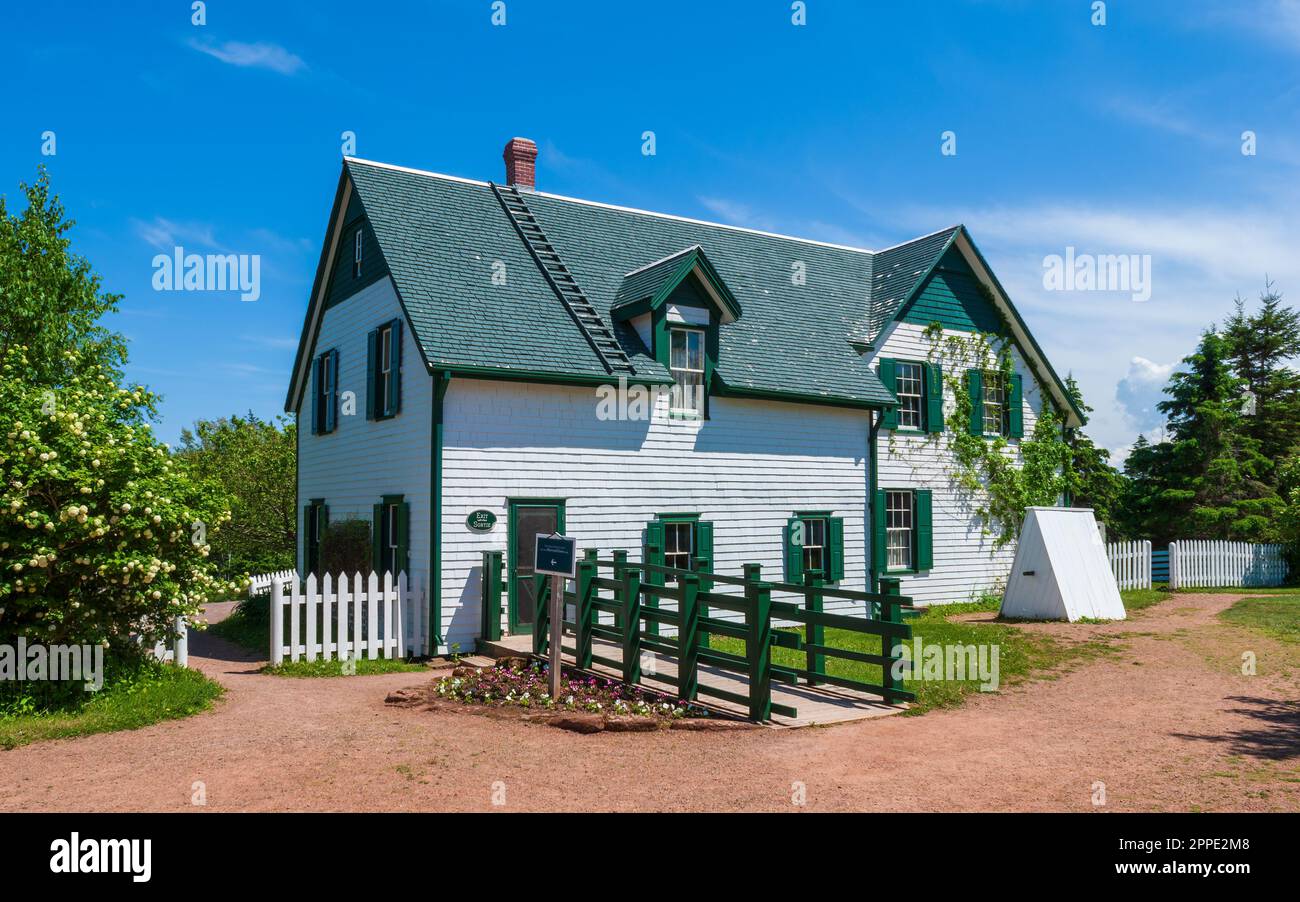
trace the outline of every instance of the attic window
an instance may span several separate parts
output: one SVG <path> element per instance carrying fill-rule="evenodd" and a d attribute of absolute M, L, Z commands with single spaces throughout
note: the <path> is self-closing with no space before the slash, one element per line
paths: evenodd
<path fill-rule="evenodd" d="M 670 370 L 675 383 L 671 399 L 671 413 L 676 416 L 689 417 L 700 417 L 704 412 L 704 342 L 705 334 L 702 330 L 675 327 L 670 329 Z"/>
<path fill-rule="evenodd" d="M 363 230 L 359 225 L 354 237 L 354 251 L 353 272 L 354 278 L 360 278 L 361 274 L 362 257 L 363 249 Z"/>

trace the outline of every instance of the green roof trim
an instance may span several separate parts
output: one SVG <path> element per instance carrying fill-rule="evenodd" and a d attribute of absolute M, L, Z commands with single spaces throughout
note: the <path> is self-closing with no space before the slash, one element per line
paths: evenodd
<path fill-rule="evenodd" d="M 659 308 L 692 272 L 696 272 L 708 290 L 704 294 L 718 306 L 722 324 L 737 321 L 743 313 L 740 304 L 699 245 L 694 245 L 639 269 L 627 273 L 614 298 L 610 312 L 616 320 L 624 320 Z"/>

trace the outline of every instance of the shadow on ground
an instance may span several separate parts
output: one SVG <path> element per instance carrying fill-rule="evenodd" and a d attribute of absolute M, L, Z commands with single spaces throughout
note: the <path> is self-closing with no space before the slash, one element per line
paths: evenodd
<path fill-rule="evenodd" d="M 1225 747 L 1231 754 L 1276 761 L 1300 758 L 1300 702 L 1241 696 L 1231 696 L 1227 700 L 1237 705 L 1230 713 L 1247 716 L 1257 722 L 1258 726 L 1216 734 L 1196 734 L 1176 733 L 1171 735 L 1184 739 L 1214 743 Z"/>

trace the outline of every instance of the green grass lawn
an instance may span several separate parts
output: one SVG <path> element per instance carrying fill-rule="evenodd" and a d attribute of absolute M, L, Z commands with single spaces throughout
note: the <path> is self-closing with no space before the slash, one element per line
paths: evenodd
<path fill-rule="evenodd" d="M 209 709 L 213 701 L 223 693 L 222 687 L 197 671 L 165 665 L 147 671 L 136 678 L 107 685 L 78 708 L 41 713 L 0 714 L 0 748 L 9 749 L 37 741 L 138 728 L 166 720 L 181 718 Z"/>
<path fill-rule="evenodd" d="M 994 597 L 983 601 L 936 606 L 924 610 L 920 615 L 907 621 L 924 645 L 996 645 L 999 649 L 999 688 L 1027 679 L 1049 677 L 1056 670 L 1114 652 L 1114 640 L 1102 637 L 1074 643 L 1000 622 L 950 622 L 949 618 L 965 613 L 998 611 L 1000 601 Z M 930 710 L 958 706 L 969 694 L 980 691 L 981 678 L 976 677 L 960 681 L 906 680 L 905 687 L 918 695 L 907 714 L 922 714 Z M 825 644 L 846 650 L 877 654 L 882 650 L 879 637 L 830 628 L 825 630 Z M 826 673 L 874 684 L 882 682 L 881 666 L 827 658 Z M 1168 593 L 1147 591 L 1121 593 L 1129 610 L 1148 606 L 1169 597 Z M 802 668 L 807 665 L 805 652 L 776 646 L 773 650 L 774 664 Z M 713 648 L 743 656 L 745 652 L 743 640 L 715 636 L 710 639 Z M 802 628 L 787 630 L 802 635 Z"/>
<path fill-rule="evenodd" d="M 426 669 L 423 665 L 381 658 L 372 660 L 362 657 L 356 661 L 354 674 L 347 673 L 342 662 L 335 660 L 300 661 L 296 662 L 286 661 L 279 665 L 266 667 L 263 672 L 280 676 L 299 677 L 324 677 L 422 671 Z M 264 657 L 270 653 L 270 628 L 269 617 L 261 616 L 257 608 L 242 603 L 225 619 L 208 627 L 210 633 Z"/>
<path fill-rule="evenodd" d="M 1176 590 L 1180 594 L 1238 594 L 1261 595 L 1295 595 L 1300 592 L 1300 587 L 1292 586 L 1284 586 L 1282 587 L 1262 588 L 1240 587 L 1199 587 L 1183 588 Z M 1167 591 L 1167 589 L 1159 589 L 1155 591 Z M 1165 586 L 1168 584 L 1158 584 L 1158 586 Z"/>
<path fill-rule="evenodd" d="M 1273 637 L 1290 642 L 1300 642 L 1300 594 L 1271 594 L 1266 597 L 1244 598 L 1218 615 L 1228 622 L 1258 630 Z"/>

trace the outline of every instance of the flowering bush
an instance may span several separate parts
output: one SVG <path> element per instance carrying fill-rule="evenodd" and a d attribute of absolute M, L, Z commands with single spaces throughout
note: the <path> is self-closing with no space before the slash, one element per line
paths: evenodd
<path fill-rule="evenodd" d="M 698 706 L 638 687 L 629 687 L 621 682 L 568 671 L 562 671 L 560 698 L 556 700 L 549 696 L 549 665 L 533 662 L 525 667 L 500 666 L 469 672 L 458 670 L 456 675 L 445 677 L 436 684 L 436 691 L 441 696 L 475 704 L 596 713 L 609 716 L 644 716 L 670 718 L 707 717 L 708 711 Z"/>
<path fill-rule="evenodd" d="M 203 602 L 239 589 L 212 579 L 208 539 L 230 517 L 219 489 L 192 476 L 151 433 L 147 418 L 156 412 L 156 397 L 142 388 L 122 389 L 107 369 L 93 362 L 71 361 L 67 381 L 54 387 L 30 381 L 26 346 L 10 346 L 0 365 L 0 624 L 0 637 L 26 636 L 32 642 L 107 644 L 112 650 L 131 652 L 134 633 L 145 647 L 171 636 L 176 616 L 193 616 Z"/>

